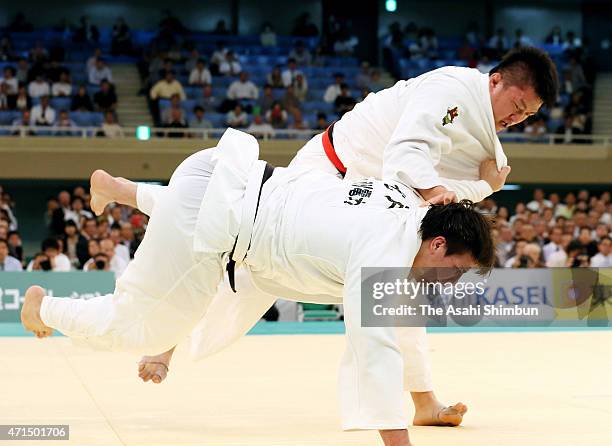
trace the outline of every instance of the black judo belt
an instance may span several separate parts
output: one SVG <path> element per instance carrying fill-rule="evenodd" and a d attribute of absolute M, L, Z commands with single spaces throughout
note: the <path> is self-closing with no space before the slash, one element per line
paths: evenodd
<path fill-rule="evenodd" d="M 237 236 L 232 250 L 229 255 L 229 260 L 227 264 L 226 268 L 231 289 L 236 293 L 235 282 L 235 271 L 236 261 L 232 259 L 234 254 L 238 238 Z M 254 220 L 255 221 L 257 214 L 260 202 L 261 192 L 265 183 L 272 175 L 275 167 L 266 162 L 257 201 Z"/>

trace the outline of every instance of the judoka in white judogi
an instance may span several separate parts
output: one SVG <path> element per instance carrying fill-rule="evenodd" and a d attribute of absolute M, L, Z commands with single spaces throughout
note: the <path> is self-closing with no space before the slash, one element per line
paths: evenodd
<path fill-rule="evenodd" d="M 400 80 L 392 87 L 370 95 L 335 123 L 333 130 L 333 144 L 336 154 L 347 169 L 346 178 L 372 177 L 398 181 L 415 189 L 427 189 L 440 185 L 455 192 L 458 198 L 479 202 L 493 192 L 491 186 L 478 175 L 481 162 L 487 159 L 496 159 L 498 170 L 508 164 L 497 134 L 489 89 L 489 76 L 474 69 L 459 67 L 444 67 L 408 80 Z M 291 163 L 290 167 L 309 167 L 337 173 L 323 150 L 322 135 L 317 135 L 302 148 Z"/>
<path fill-rule="evenodd" d="M 340 396 L 344 429 L 405 429 L 406 417 L 402 394 L 404 371 L 397 331 L 392 327 L 363 329 L 360 325 L 360 273 L 363 266 L 410 266 L 421 244 L 417 229 L 428 208 L 413 207 L 410 189 L 398 184 L 394 191 L 376 180 L 363 180 L 372 194 L 367 197 L 353 197 L 349 191 L 356 186 L 323 173 L 306 173 L 293 169 L 279 169 L 262 189 L 257 219 L 253 222 L 265 162 L 258 161 L 258 142 L 251 136 L 229 129 L 216 148 L 195 153 L 177 168 L 168 187 L 138 185 L 138 206 L 150 210 L 151 218 L 146 235 L 134 259 L 118 282 L 114 293 L 85 301 L 45 296 L 39 314 L 44 324 L 93 347 L 150 354 L 166 350 L 180 342 L 200 320 L 207 321 L 225 263 L 224 256 L 234 249 L 233 259 L 243 263 L 256 285 L 266 292 L 305 301 L 336 302 L 343 296 L 348 347 L 340 369 Z M 237 299 L 228 305 L 235 310 L 236 326 L 224 319 L 216 333 L 208 326 L 206 332 L 219 338 L 209 345 L 221 345 L 236 334 L 231 331 L 258 320 L 263 308 Z M 399 204 L 389 210 L 390 200 Z M 322 212 L 327 220 L 319 219 Z"/>

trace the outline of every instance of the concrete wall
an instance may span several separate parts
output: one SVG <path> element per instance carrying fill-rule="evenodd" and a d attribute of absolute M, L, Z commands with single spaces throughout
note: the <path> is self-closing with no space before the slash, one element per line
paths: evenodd
<path fill-rule="evenodd" d="M 21 138 L 1 137 L 0 142 L 0 183 L 6 179 L 69 179 L 80 180 L 87 179 L 95 168 L 107 169 L 114 174 L 134 179 L 167 180 L 176 166 L 188 155 L 204 147 L 213 147 L 217 141 L 183 139 L 138 141 L 131 139 L 110 140 L 106 139 L 48 138 Z M 503 144 L 513 170 L 508 183 L 555 184 L 612 184 L 612 147 L 577 145 L 554 146 L 543 144 Z M 273 140 L 261 142 L 261 158 L 277 166 L 286 166 L 304 142 L 296 140 Z"/>

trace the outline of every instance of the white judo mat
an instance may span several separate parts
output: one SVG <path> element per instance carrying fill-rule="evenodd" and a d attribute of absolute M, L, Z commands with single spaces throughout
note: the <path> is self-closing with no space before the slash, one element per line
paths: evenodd
<path fill-rule="evenodd" d="M 137 358 L 125 354 L 101 353 L 73 347 L 68 339 L 59 337 L 43 340 L 14 337 L 0 338 L 0 424 L 70 424 L 70 440 L 47 443 L 73 445 L 273 446 L 376 445 L 381 443 L 376 432 L 341 432 L 336 393 L 337 368 L 344 346 L 344 337 L 339 335 L 247 336 L 231 348 L 205 361 L 192 363 L 185 348 L 178 348 L 167 379 L 163 384 L 143 383 L 137 378 Z M 432 334 L 430 340 L 436 392 L 440 399 L 449 403 L 464 401 L 470 408 L 460 428 L 408 427 L 415 446 L 439 445 L 470 446 L 612 445 L 612 331 Z M 48 444 L 38 441 L 4 442 L 0 444 Z"/>

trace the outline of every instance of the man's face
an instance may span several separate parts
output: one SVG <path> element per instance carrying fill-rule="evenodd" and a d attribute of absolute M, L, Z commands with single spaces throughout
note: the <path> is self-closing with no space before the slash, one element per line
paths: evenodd
<path fill-rule="evenodd" d="M 542 102 L 531 86 L 524 86 L 508 85 L 504 84 L 502 73 L 495 73 L 489 77 L 489 87 L 496 131 L 501 131 L 511 126 L 519 123 L 536 113 L 540 109 Z"/>
<path fill-rule="evenodd" d="M 596 227 L 596 233 L 597 237 L 601 239 L 602 238 L 608 235 L 609 231 L 607 225 L 605 224 L 598 224 Z"/>
<path fill-rule="evenodd" d="M 512 230 L 508 227 L 502 227 L 500 231 L 500 239 L 507 243 L 512 241 L 513 237 L 513 235 Z"/>
<path fill-rule="evenodd" d="M 599 244 L 599 251 L 602 255 L 606 256 L 610 254 L 612 243 L 609 239 L 603 239 Z M 1 245 L 0 243 L 0 251 L 1 249 L 2 243 Z"/>
<path fill-rule="evenodd" d="M 97 226 L 95 221 L 91 220 L 90 220 L 86 222 L 85 227 L 84 229 L 88 236 L 93 237 L 96 235 L 97 231 Z"/>
<path fill-rule="evenodd" d="M 562 230 L 558 228 L 554 228 L 556 229 L 553 229 L 550 236 L 550 240 L 557 245 L 560 244 L 562 236 Z"/>
<path fill-rule="evenodd" d="M 100 252 L 104 254 L 108 257 L 109 260 L 113 260 L 112 259 L 114 255 L 114 250 L 115 246 L 112 240 L 108 239 L 107 239 L 100 241 Z"/>
<path fill-rule="evenodd" d="M 586 225 L 587 223 L 587 214 L 583 212 L 578 212 L 574 214 L 573 219 L 576 225 L 576 226 L 581 227 Z"/>
<path fill-rule="evenodd" d="M 578 239 L 583 244 L 587 244 L 591 242 L 591 235 L 590 230 L 586 229 L 581 229 Z"/>

